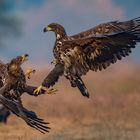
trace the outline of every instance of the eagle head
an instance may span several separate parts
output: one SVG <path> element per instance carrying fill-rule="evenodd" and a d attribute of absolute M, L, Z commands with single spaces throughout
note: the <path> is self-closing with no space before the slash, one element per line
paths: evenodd
<path fill-rule="evenodd" d="M 18 56 L 15 58 L 11 60 L 11 64 L 21 65 L 22 64 L 29 59 L 29 55 L 27 54 L 25 54 L 21 56 Z"/>
<path fill-rule="evenodd" d="M 14 73 L 18 71 L 21 65 L 22 64 L 26 61 L 28 60 L 29 56 L 28 54 L 24 54 L 26 55 L 18 56 L 16 58 L 12 59 L 10 63 L 8 63 L 8 69 L 10 73 Z"/>
<path fill-rule="evenodd" d="M 60 38 L 65 36 L 66 34 L 64 27 L 59 24 L 55 23 L 52 23 L 50 24 L 42 30 L 45 32 L 52 31 L 56 34 L 56 37 L 60 37 Z"/>

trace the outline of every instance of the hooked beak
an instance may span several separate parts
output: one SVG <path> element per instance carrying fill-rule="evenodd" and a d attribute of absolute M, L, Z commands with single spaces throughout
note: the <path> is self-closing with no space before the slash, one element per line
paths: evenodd
<path fill-rule="evenodd" d="M 43 32 L 51 31 L 51 28 L 49 27 L 45 27 L 43 30 Z"/>
<path fill-rule="evenodd" d="M 26 54 L 22 56 L 22 62 L 29 60 L 29 56 L 30 55 Z"/>

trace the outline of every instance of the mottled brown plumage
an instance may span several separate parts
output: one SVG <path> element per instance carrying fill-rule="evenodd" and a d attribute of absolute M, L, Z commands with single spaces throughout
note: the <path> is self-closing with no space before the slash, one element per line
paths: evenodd
<path fill-rule="evenodd" d="M 21 66 L 22 63 L 27 60 L 28 55 L 27 54 L 25 55 L 16 57 L 16 58 L 11 60 L 10 62 L 6 64 L 0 63 L 0 103 L 6 107 L 9 110 L 21 118 L 30 126 L 38 130 L 43 133 L 48 132 L 50 128 L 46 125 L 49 123 L 44 122 L 43 119 L 39 119 L 35 113 L 31 111 L 30 111 L 23 107 L 21 99 L 21 95 L 25 92 L 26 92 L 31 95 L 34 95 L 33 92 L 37 87 L 30 86 L 26 84 L 26 78 Z M 41 90 L 39 94 L 41 94 L 45 93 L 45 90 Z"/>
<path fill-rule="evenodd" d="M 48 79 L 49 75 L 46 78 L 42 84 L 47 87 L 49 86 L 53 86 L 56 80 L 57 82 L 59 75 L 60 75 L 64 74 L 66 78 L 70 80 L 72 86 L 74 87 L 78 87 L 81 92 L 84 96 L 89 96 L 89 94 L 81 78 L 81 76 L 86 74 L 89 70 L 97 71 L 99 70 L 106 69 L 109 65 L 114 63 L 118 60 L 122 60 L 122 57 L 128 56 L 131 51 L 132 48 L 135 48 L 136 44 L 136 43 L 140 41 L 140 18 L 135 18 L 135 19 L 123 22 L 115 21 L 102 24 L 99 25 L 93 28 L 86 31 L 80 33 L 76 35 L 70 36 L 67 35 L 65 30 L 61 25 L 54 23 L 51 24 L 44 28 L 44 31 L 52 31 L 55 33 L 56 37 L 56 41 L 53 49 L 56 65 L 58 68 L 58 65 L 63 65 L 61 72 L 56 76 L 55 73 L 51 73 L 51 75 L 55 74 L 54 79 L 54 81 L 50 83 Z M 53 71 L 57 72 L 57 70 L 56 66 Z"/>
<path fill-rule="evenodd" d="M 11 98 L 17 99 L 19 97 L 25 92 L 31 95 L 34 95 L 33 92 L 36 88 L 37 87 L 31 86 L 26 84 L 26 77 L 22 68 L 21 67 L 22 63 L 27 59 L 28 61 L 28 55 L 26 54 L 23 56 L 19 56 L 13 59 L 8 63 L 7 64 L 3 64 L 0 68 L 0 72 L 5 74 L 0 75 L 0 77 L 4 83 L 8 83 L 7 90 L 8 91 L 7 96 L 5 92 L 5 96 L 9 98 L 10 98 L 10 96 L 12 97 Z M 39 94 L 44 94 L 45 92 L 45 90 L 41 90 Z M 8 95 L 11 90 L 13 91 L 13 95 L 11 91 L 11 95 L 10 95 Z"/>

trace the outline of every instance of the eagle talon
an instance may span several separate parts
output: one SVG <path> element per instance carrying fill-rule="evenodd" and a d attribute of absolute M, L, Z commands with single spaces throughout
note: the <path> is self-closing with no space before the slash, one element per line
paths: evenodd
<path fill-rule="evenodd" d="M 28 69 L 25 74 L 26 75 L 28 79 L 30 79 L 32 74 L 33 74 L 37 71 L 34 69 Z"/>
<path fill-rule="evenodd" d="M 46 89 L 47 93 L 50 94 L 57 94 L 55 93 L 59 90 L 52 88 L 48 89 Z"/>
<path fill-rule="evenodd" d="M 34 90 L 33 94 L 35 95 L 39 95 L 41 90 L 45 90 L 47 93 L 48 94 L 54 94 L 59 90 L 52 88 L 48 89 L 45 87 L 41 85 L 42 86 L 40 86 L 36 89 Z"/>
<path fill-rule="evenodd" d="M 50 63 L 56 65 L 57 64 L 57 60 L 55 59 Z"/>
<path fill-rule="evenodd" d="M 38 88 L 34 90 L 33 94 L 35 95 L 39 95 L 39 94 L 42 88 L 43 90 L 43 87 L 41 86 L 38 87 Z"/>

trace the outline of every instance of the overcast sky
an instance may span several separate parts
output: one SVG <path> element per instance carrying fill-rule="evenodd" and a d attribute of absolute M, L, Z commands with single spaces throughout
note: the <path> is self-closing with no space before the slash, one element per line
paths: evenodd
<path fill-rule="evenodd" d="M 50 23 L 55 22 L 62 24 L 65 27 L 67 34 L 71 35 L 82 31 L 101 23 L 110 21 L 115 20 L 122 20 L 120 21 L 126 20 L 140 16 L 140 0 L 23 0 L 7 0 L 8 10 L 13 14 L 17 15 L 21 19 L 22 23 L 22 36 L 18 38 L 14 39 L 9 39 L 6 43 L 7 48 L 0 52 L 1 59 L 9 59 L 18 55 L 26 53 L 30 54 L 30 62 L 39 65 L 37 64 L 43 65 L 49 63 L 53 58 L 52 50 L 54 44 L 55 38 L 54 34 L 50 32 L 46 33 L 43 33 L 43 28 Z M 140 62 L 140 45 L 137 45 L 137 47 L 129 57 L 130 60 Z"/>

